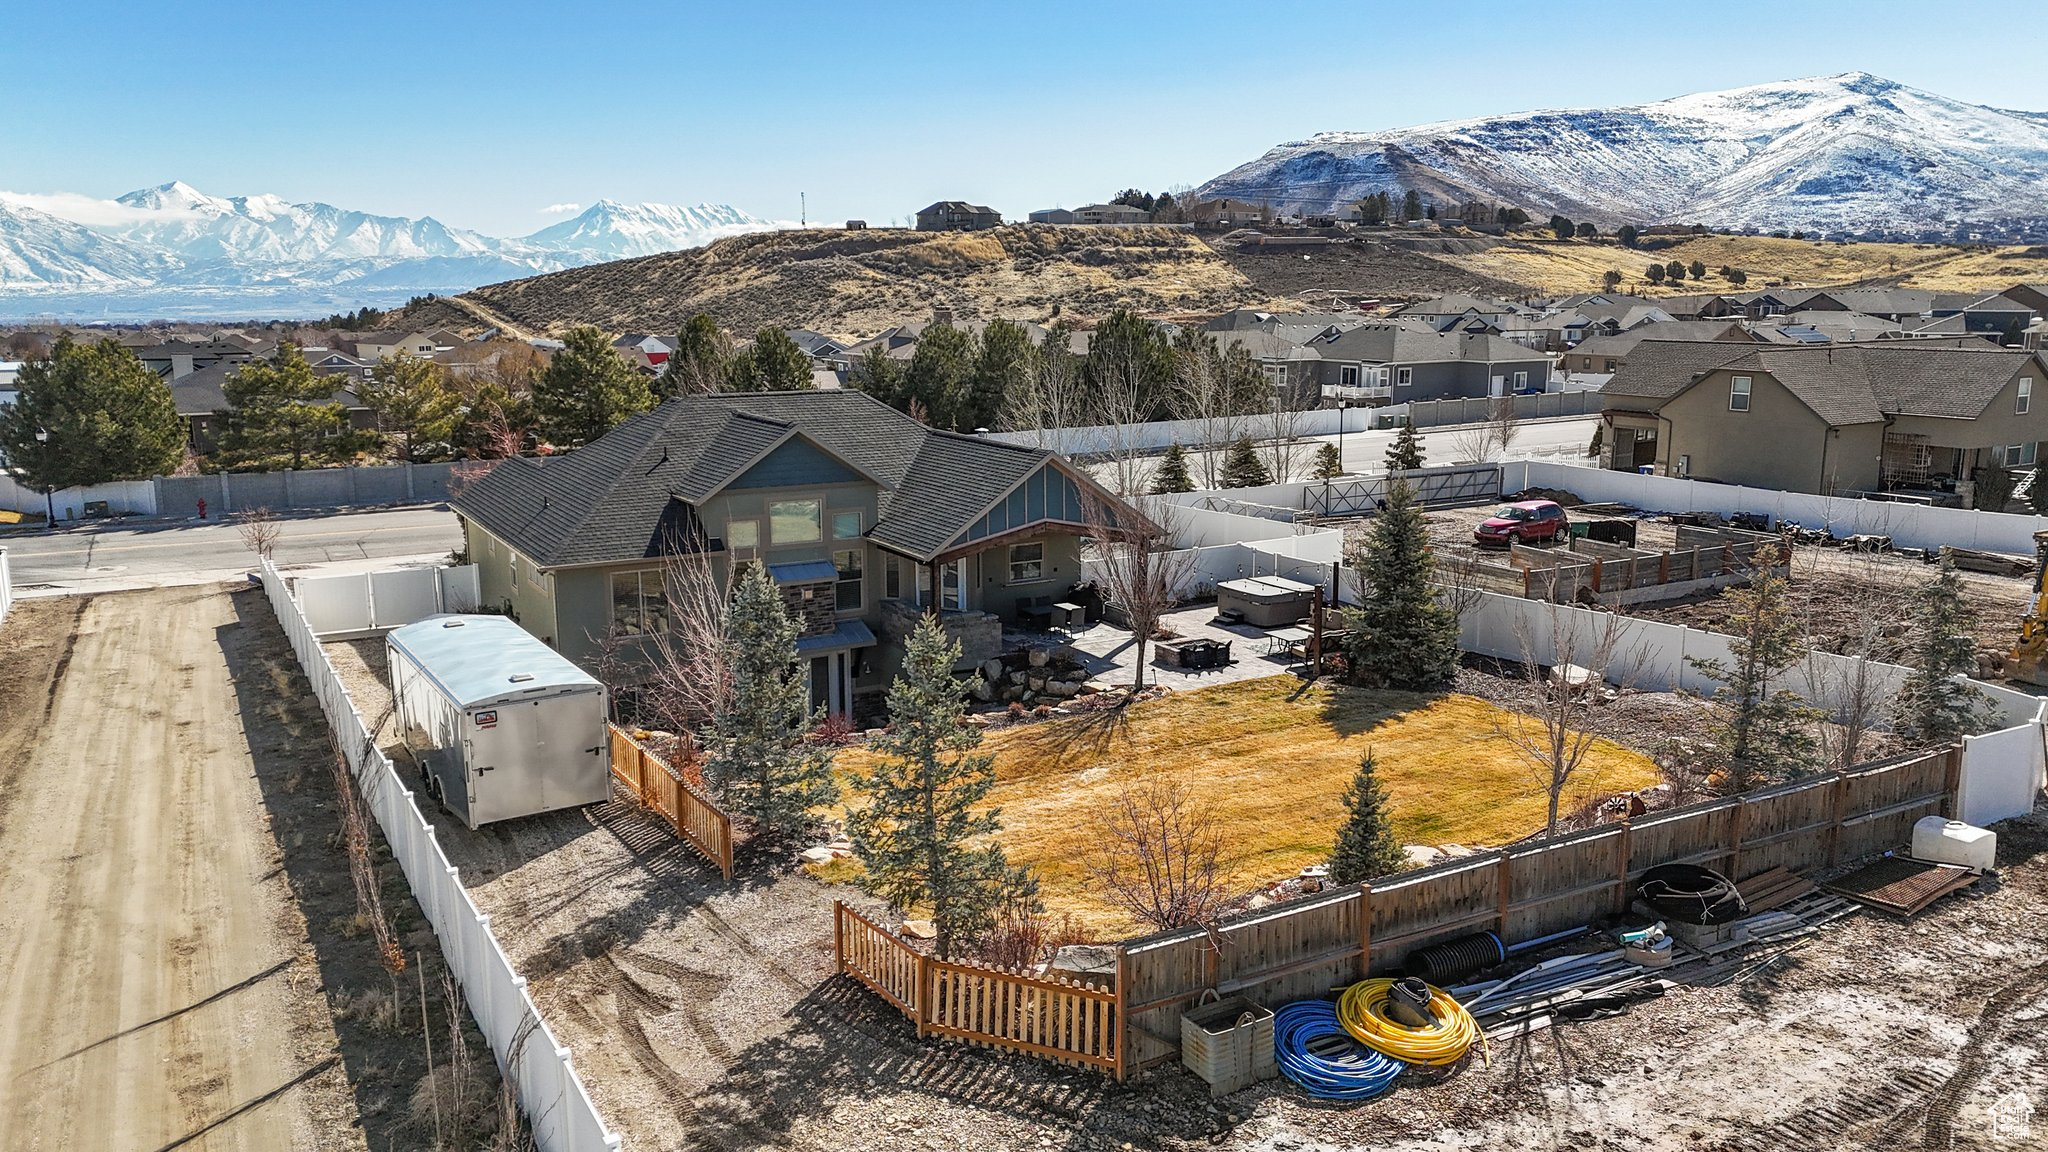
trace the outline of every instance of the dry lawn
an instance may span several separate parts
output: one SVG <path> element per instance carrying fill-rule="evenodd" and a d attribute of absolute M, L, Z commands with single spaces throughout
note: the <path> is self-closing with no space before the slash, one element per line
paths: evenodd
<path fill-rule="evenodd" d="M 1341 798 L 1366 748 L 1373 750 L 1381 779 L 1392 798 L 1397 832 L 1404 843 L 1499 844 L 1539 829 L 1546 800 L 1528 765 L 1492 727 L 1499 710 L 1478 698 L 1303 686 L 1292 676 L 1280 676 L 1181 693 L 1137 705 L 1120 716 L 1097 714 L 1011 728 L 991 734 L 982 747 L 995 755 L 998 783 L 991 799 L 1002 809 L 1002 840 L 1012 860 L 1035 868 L 1052 911 L 1072 913 L 1087 929 L 1109 932 L 1133 927 L 1088 891 L 1085 878 L 1097 820 L 1123 782 L 1150 771 L 1180 774 L 1223 823 L 1234 883 L 1244 889 L 1285 877 L 1326 858 L 1342 816 Z M 1603 741 L 1590 753 L 1582 784 L 1588 793 L 1649 787 L 1659 778 L 1654 764 L 1638 753 Z M 860 766 L 868 753 L 851 751 L 841 757 L 843 769 Z"/>
<path fill-rule="evenodd" d="M 1623 290 L 1649 297 L 1760 289 L 1777 282 L 1796 287 L 1842 286 L 1866 282 L 1942 291 L 1989 293 L 2048 276 L 2048 262 L 2022 248 L 1963 248 L 1930 244 L 1834 243 L 1747 236 L 1706 235 L 1687 239 L 1657 250 L 1629 250 L 1611 242 L 1514 241 L 1471 254 L 1446 255 L 1438 258 L 1478 273 L 1530 286 L 1541 293 L 1558 294 L 1600 290 L 1604 273 L 1611 269 L 1624 274 Z M 1651 284 L 1642 276 L 1649 263 L 1702 261 L 1710 271 L 1706 280 Z M 1723 265 L 1743 270 L 1749 279 L 1739 290 L 1717 275 Z"/>

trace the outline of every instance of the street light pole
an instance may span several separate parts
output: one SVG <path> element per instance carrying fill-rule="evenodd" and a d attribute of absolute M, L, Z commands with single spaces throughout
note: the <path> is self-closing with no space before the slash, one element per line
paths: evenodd
<path fill-rule="evenodd" d="M 46 499 L 46 532 L 53 532 L 55 527 L 53 491 L 46 483 L 43 488 Z M 40 445 L 46 445 L 51 437 L 47 429 L 39 429 L 34 436 Z"/>
<path fill-rule="evenodd" d="M 1338 403 L 1339 419 L 1338 439 L 1339 455 L 1339 467 L 1340 473 L 1345 471 L 1344 458 L 1344 438 L 1346 419 L 1346 414 L 1349 405 L 1347 399 L 1340 398 Z"/>

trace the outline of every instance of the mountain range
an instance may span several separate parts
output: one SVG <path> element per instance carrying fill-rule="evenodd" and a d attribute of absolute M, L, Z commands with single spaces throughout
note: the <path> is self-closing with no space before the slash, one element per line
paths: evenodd
<path fill-rule="evenodd" d="M 1794 230 L 1857 238 L 2035 240 L 2048 235 L 2048 114 L 1999 109 L 1955 101 L 1859 71 L 1603 109 L 1541 111 L 1375 132 L 1327 132 L 1282 145 L 1199 186 L 1196 195 L 1268 203 L 1280 212 L 1337 213 L 1369 193 L 1417 191 L 1431 203 L 1448 206 L 1475 201 L 1522 208 L 1540 221 L 1552 213 L 1610 228 L 1621 224 L 1694 223 L 1740 231 Z"/>
<path fill-rule="evenodd" d="M 394 304 L 419 294 L 461 292 L 478 285 L 601 262 L 696 247 L 718 238 L 781 227 L 727 205 L 625 204 L 602 199 L 580 214 L 524 237 L 506 239 L 448 226 L 432 218 L 381 216 L 317 202 L 294 204 L 272 195 L 215 197 L 175 180 L 102 203 L 74 197 L 26 197 L 0 193 L 0 316 L 51 315 L 106 319 L 291 317 Z"/>

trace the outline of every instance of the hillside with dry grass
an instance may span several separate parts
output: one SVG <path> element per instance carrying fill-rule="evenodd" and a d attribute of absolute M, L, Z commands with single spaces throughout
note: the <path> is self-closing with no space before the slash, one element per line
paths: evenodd
<path fill-rule="evenodd" d="M 1741 291 L 1776 286 L 1809 288 L 1855 286 L 1896 286 L 1946 292 L 1998 292 L 2017 283 L 2048 279 L 2048 248 L 1958 246 L 1930 244 L 1821 242 L 1770 237 L 1710 234 L 1690 237 L 1648 238 L 1635 250 L 1610 241 L 1510 239 L 1469 252 L 1447 253 L 1437 258 L 1474 275 L 1521 285 L 1534 294 L 1557 295 L 1600 290 L 1603 276 L 1609 269 L 1622 273 L 1624 291 L 1653 297 L 1739 290 L 1717 274 L 1723 266 L 1742 270 L 1748 278 Z M 1709 269 L 1707 280 L 1652 284 L 1643 276 L 1650 263 L 1698 261 Z"/>
<path fill-rule="evenodd" d="M 555 332 L 586 322 L 614 331 L 672 332 L 697 311 L 709 313 L 728 329 L 745 332 L 769 325 L 858 334 L 929 315 L 937 306 L 963 317 L 1047 320 L 1056 314 L 1097 317 L 1121 306 L 1152 313 L 1204 312 L 1275 301 L 1187 230 L 1164 227 L 1069 227 L 1014 225 L 983 232 L 925 233 L 899 229 L 781 231 L 734 237 L 696 249 L 580 268 L 479 288 L 462 299 L 535 332 Z"/>

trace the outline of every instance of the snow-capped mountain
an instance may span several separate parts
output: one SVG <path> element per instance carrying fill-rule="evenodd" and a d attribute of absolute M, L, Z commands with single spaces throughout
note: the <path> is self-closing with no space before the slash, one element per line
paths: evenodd
<path fill-rule="evenodd" d="M 1283 145 L 1202 185 L 1197 195 L 1271 203 L 1278 211 L 1337 212 L 1371 192 L 1415 190 L 1445 206 L 1475 199 L 1523 208 L 1540 220 L 1553 212 L 1602 224 L 1699 223 L 1725 228 L 1927 238 L 1976 233 L 1988 238 L 2034 239 L 2048 234 L 2048 114 L 2005 110 L 1958 102 L 1858 71 L 1607 109 L 1543 111 L 1370 133 L 1328 132 Z"/>
<path fill-rule="evenodd" d="M 400 303 L 417 294 L 461 292 L 479 285 L 598 262 L 694 247 L 724 236 L 781 227 L 725 205 L 672 206 L 601 201 L 579 216 L 523 238 L 506 239 L 448 226 L 435 219 L 375 215 L 317 202 L 294 204 L 272 195 L 216 197 L 175 180 L 106 202 L 77 197 L 27 197 L 0 193 L 0 315 L 85 314 L 115 317 L 303 315 L 344 307 Z"/>
<path fill-rule="evenodd" d="M 654 254 L 699 246 L 719 237 L 771 229 L 776 226 L 728 205 L 701 204 L 689 207 L 653 203 L 627 204 L 601 199 L 578 216 L 527 236 L 524 242 L 551 250 L 590 253 L 598 261 Z"/>

